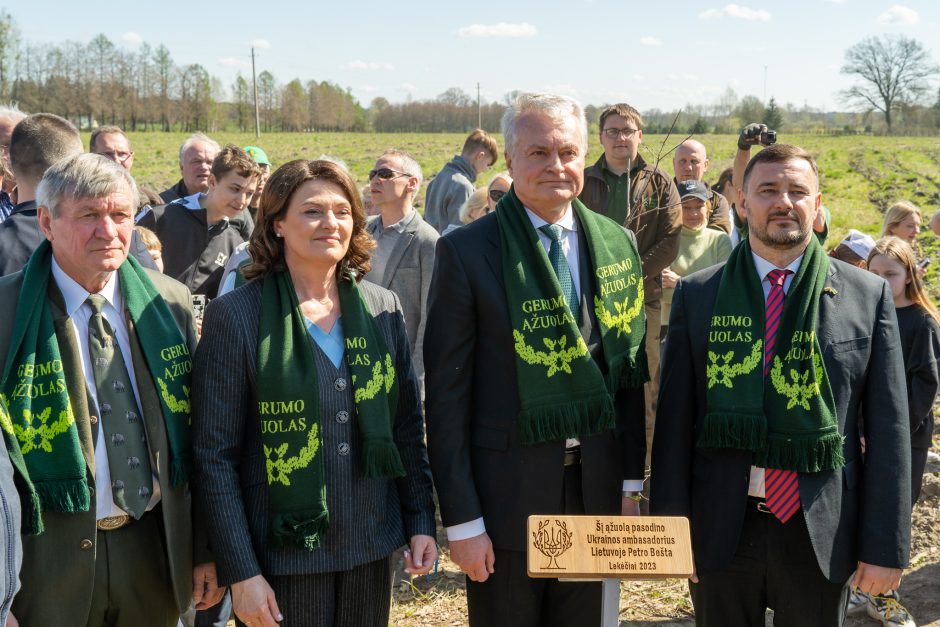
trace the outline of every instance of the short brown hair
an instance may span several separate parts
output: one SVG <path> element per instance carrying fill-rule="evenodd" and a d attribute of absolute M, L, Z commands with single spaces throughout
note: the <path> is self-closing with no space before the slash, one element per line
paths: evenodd
<path fill-rule="evenodd" d="M 606 107 L 600 115 L 599 122 L 599 130 L 603 132 L 606 119 L 612 115 L 617 115 L 635 124 L 638 130 L 643 130 L 644 126 L 641 114 L 638 110 L 626 103 L 617 103 Z"/>
<path fill-rule="evenodd" d="M 213 161 L 211 168 L 211 172 L 217 182 L 224 176 L 232 171 L 236 171 L 238 175 L 247 178 L 256 178 L 260 176 L 261 171 L 259 166 L 247 152 L 238 146 L 231 144 L 227 144 L 216 156 Z"/>
<path fill-rule="evenodd" d="M 126 139 L 128 139 L 125 132 L 120 127 L 108 125 L 109 126 L 100 126 L 91 133 L 89 141 L 89 152 L 96 152 L 96 143 L 97 139 L 100 135 L 115 134 L 121 135 Z"/>
<path fill-rule="evenodd" d="M 492 166 L 497 161 L 499 149 L 496 140 L 483 130 L 478 128 L 473 131 L 466 139 L 462 149 L 462 155 L 467 156 L 482 150 L 486 151 L 491 157 L 490 165 Z"/>
<path fill-rule="evenodd" d="M 250 280 L 275 272 L 286 270 L 283 240 L 276 236 L 274 223 L 284 218 L 296 190 L 305 182 L 311 180 L 320 180 L 332 183 L 340 187 L 352 207 L 353 227 L 349 248 L 339 265 L 339 280 L 349 280 L 348 270 L 354 272 L 359 280 L 369 272 L 371 251 L 375 246 L 374 241 L 365 229 L 366 219 L 360 195 L 355 183 L 345 169 L 330 161 L 322 160 L 294 160 L 279 167 L 268 180 L 263 191 L 248 249 L 252 261 L 243 268 L 243 275 Z"/>
<path fill-rule="evenodd" d="M 795 160 L 803 160 L 809 163 L 811 167 L 817 183 L 817 191 L 819 186 L 819 177 L 817 164 L 812 156 L 805 150 L 799 147 L 787 144 L 774 144 L 765 148 L 752 157 L 745 169 L 743 180 L 743 189 L 747 189 L 748 180 L 751 173 L 756 165 L 764 163 L 782 163 Z"/>
<path fill-rule="evenodd" d="M 26 117 L 15 126 L 11 136 L 9 151 L 11 165 L 14 175 L 23 184 L 37 185 L 47 170 L 58 161 L 84 151 L 79 132 L 71 122 L 57 115 L 46 113 L 38 113 Z"/>

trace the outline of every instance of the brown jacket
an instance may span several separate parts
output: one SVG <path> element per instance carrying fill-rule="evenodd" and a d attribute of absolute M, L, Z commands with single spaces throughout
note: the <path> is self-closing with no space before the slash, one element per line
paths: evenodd
<path fill-rule="evenodd" d="M 635 235 L 643 269 L 645 298 L 647 303 L 659 301 L 661 297 L 661 272 L 677 257 L 680 231 L 682 222 L 681 205 L 675 183 L 661 170 L 647 163 L 638 155 L 631 171 L 631 183 L 629 197 L 629 205 L 625 227 L 629 228 Z M 608 217 L 609 188 L 602 169 L 606 158 L 602 155 L 596 163 L 585 170 L 584 187 L 578 198 L 589 208 Z"/>

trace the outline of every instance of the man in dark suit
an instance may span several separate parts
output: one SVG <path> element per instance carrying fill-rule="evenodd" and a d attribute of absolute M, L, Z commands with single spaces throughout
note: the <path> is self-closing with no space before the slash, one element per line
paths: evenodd
<path fill-rule="evenodd" d="M 844 619 L 850 581 L 863 591 L 877 594 L 895 587 L 908 560 L 911 520 L 907 481 L 910 453 L 903 365 L 891 292 L 882 280 L 839 261 L 826 261 L 811 229 L 821 202 L 816 164 L 807 152 L 793 146 L 779 145 L 764 149 L 749 163 L 737 204 L 746 216 L 749 236 L 726 263 L 683 278 L 675 292 L 665 351 L 652 465 L 651 513 L 690 517 L 696 570 L 691 585 L 697 625 L 764 625 L 765 607 L 774 609 L 776 625 L 840 625 Z M 754 315 L 730 315 L 754 299 Z M 752 442 L 745 442 L 751 424 L 763 425 Z M 863 455 L 859 434 L 864 436 L 868 448 Z"/>
<path fill-rule="evenodd" d="M 609 426 L 532 438 L 526 422 L 540 399 L 556 396 L 559 405 L 577 412 L 588 404 L 576 391 L 594 371 L 608 373 L 610 329 L 599 324 L 594 306 L 607 274 L 596 267 L 588 225 L 601 224 L 628 271 L 623 277 L 638 325 L 632 334 L 634 357 L 643 353 L 642 280 L 634 240 L 622 227 L 589 211 L 575 199 L 582 188 L 588 129 L 580 105 L 565 97 L 528 93 L 517 100 L 503 118 L 507 165 L 514 182 L 512 191 L 500 201 L 497 211 L 438 240 L 425 339 L 428 441 L 430 460 L 453 561 L 468 575 L 467 593 L 470 624 L 523 626 L 595 624 L 601 620 L 601 583 L 572 583 L 526 577 L 526 524 L 528 515 L 556 513 L 639 514 L 636 492 L 642 489 L 645 449 L 642 382 L 645 378 L 645 362 L 638 368 L 632 385 L 601 394 L 612 409 Z M 583 356 L 567 377 L 559 371 L 531 368 L 519 346 L 526 339 L 518 318 L 520 309 L 536 312 L 532 319 L 559 328 L 557 321 L 569 321 L 571 337 L 527 343 L 533 355 L 546 345 L 585 346 Z M 541 272 L 558 279 L 538 286 L 535 300 L 510 299 L 506 291 Z M 520 236 L 503 243 L 512 222 Z"/>
<path fill-rule="evenodd" d="M 10 456 L 20 459 L 20 487 L 35 485 L 41 509 L 23 520 L 41 516 L 42 533 L 23 536 L 22 588 L 13 601 L 13 614 L 25 625 L 160 625 L 173 626 L 194 599 L 200 609 L 218 602 L 214 565 L 203 541 L 195 540 L 189 488 L 184 479 L 189 450 L 186 444 L 189 418 L 188 387 L 176 387 L 178 377 L 187 377 L 196 340 L 189 292 L 177 282 L 126 261 L 138 196 L 136 186 L 127 171 L 98 155 L 82 154 L 64 159 L 48 170 L 37 191 L 38 223 L 46 239 L 25 269 L 0 279 L 0 353 L 7 359 L 2 386 L 8 397 L 16 445 Z M 68 404 L 72 419 L 65 431 L 47 424 L 38 428 L 49 456 L 36 458 L 35 443 L 28 434 L 42 416 L 35 402 Z M 48 478 L 59 474 L 70 451 L 75 451 L 75 474 L 51 486 Z M 72 486 L 67 502 L 50 500 L 47 495 L 64 485 Z M 38 338 L 15 330 L 38 320 Z M 174 344 L 156 351 L 152 337 L 166 337 Z M 45 338 L 43 323 L 47 310 L 52 323 Z M 47 363 L 40 360 L 43 349 L 54 358 Z M 19 391 L 33 389 L 27 402 Z M 146 325 L 146 338 L 137 328 Z"/>
<path fill-rule="evenodd" d="M 397 150 L 388 150 L 379 158 L 370 174 L 370 191 L 373 202 L 381 211 L 380 215 L 369 218 L 366 229 L 378 243 L 372 255 L 372 267 L 366 279 L 394 292 L 401 301 L 414 365 L 423 397 L 424 383 L 423 344 L 426 322 L 427 302 L 434 262 L 435 245 L 439 235 L 412 206 L 422 182 L 421 167 L 411 155 Z"/>

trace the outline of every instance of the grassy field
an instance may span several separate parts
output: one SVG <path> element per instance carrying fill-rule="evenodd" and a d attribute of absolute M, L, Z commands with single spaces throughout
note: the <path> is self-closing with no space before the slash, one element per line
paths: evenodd
<path fill-rule="evenodd" d="M 821 170 L 823 201 L 832 213 L 831 246 L 840 239 L 849 227 L 878 235 L 883 210 L 897 199 L 908 199 L 922 208 L 927 217 L 940 206 L 940 141 L 934 138 L 790 136 L 781 133 L 781 140 L 802 146 L 816 156 Z M 367 183 L 367 173 L 383 150 L 393 147 L 412 153 L 422 166 L 426 177 L 438 171 L 461 147 L 464 134 L 391 134 L 277 133 L 263 135 L 259 141 L 252 134 L 221 134 L 214 137 L 221 143 L 231 142 L 240 145 L 259 145 L 264 148 L 275 166 L 296 158 L 315 158 L 324 154 L 342 159 L 360 184 Z M 186 135 L 177 133 L 131 133 L 135 157 L 134 172 L 140 182 L 160 191 L 178 180 L 178 147 Z M 699 138 L 708 147 L 711 163 L 708 181 L 712 182 L 723 168 L 731 166 L 737 137 L 729 135 L 706 135 Z M 644 157 L 653 162 L 662 154 L 661 167 L 671 174 L 671 148 L 685 137 L 647 135 L 641 148 Z M 592 136 L 588 163 L 593 163 L 602 152 L 597 138 Z M 506 167 L 502 159 L 478 181 L 485 184 L 493 174 Z"/>

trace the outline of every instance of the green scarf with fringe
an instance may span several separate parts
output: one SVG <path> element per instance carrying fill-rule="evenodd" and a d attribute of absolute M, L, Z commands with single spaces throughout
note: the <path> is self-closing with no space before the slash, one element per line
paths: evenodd
<path fill-rule="evenodd" d="M 575 321 L 546 252 L 512 187 L 497 206 L 496 214 L 500 236 L 503 274 L 513 333 L 517 380 L 522 410 L 517 419 L 522 440 L 525 444 L 590 435 L 614 427 L 613 396 L 621 389 L 641 386 L 648 378 L 644 341 L 646 328 L 642 274 L 638 252 L 627 232 L 613 221 L 588 209 L 576 198 L 571 207 L 585 236 L 591 269 L 595 274 L 596 288 L 593 305 L 601 336 L 606 369 L 606 377 L 592 357 Z"/>
<path fill-rule="evenodd" d="M 47 293 L 51 272 L 52 250 L 46 240 L 33 253 L 23 271 L 24 275 L 9 350 L 0 386 L 0 393 L 9 410 L 9 416 L 0 420 L 12 462 L 22 476 L 19 486 L 23 493 L 24 533 L 37 534 L 43 531 L 42 510 L 67 513 L 86 511 L 91 507 L 85 460 L 81 450 Z M 136 260 L 129 256 L 118 270 L 119 284 L 126 309 L 139 332 L 137 336 L 159 397 L 168 435 L 171 484 L 178 487 L 187 481 L 190 456 L 189 440 L 191 359 L 186 341 L 175 323 L 168 306 Z"/>
<path fill-rule="evenodd" d="M 261 314 L 257 363 L 257 396 L 272 518 L 270 540 L 278 547 L 290 545 L 312 550 L 319 546 L 322 535 L 329 527 L 324 464 L 322 453 L 322 421 L 320 417 L 317 372 L 314 351 L 289 271 L 269 273 L 263 280 Z M 405 473 L 398 449 L 392 437 L 392 424 L 396 413 L 398 392 L 393 360 L 354 279 L 346 276 L 338 283 L 345 347 L 345 359 L 349 367 L 357 416 L 356 420 L 362 440 L 362 473 L 365 478 L 402 477 Z"/>
<path fill-rule="evenodd" d="M 816 237 L 812 237 L 786 295 L 769 374 L 765 381 L 763 345 L 765 318 L 765 300 L 761 280 L 756 271 L 749 242 L 746 238 L 732 253 L 723 271 L 711 319 L 708 343 L 706 413 L 697 446 L 708 448 L 730 448 L 753 451 L 756 466 L 805 472 L 815 472 L 843 467 L 843 438 L 838 429 L 834 399 L 827 375 L 816 331 L 820 301 L 829 269 L 829 261 Z"/>

